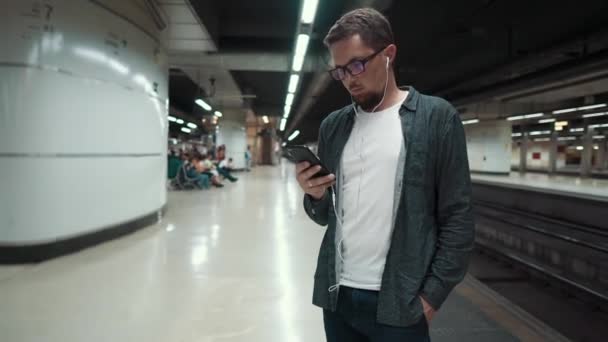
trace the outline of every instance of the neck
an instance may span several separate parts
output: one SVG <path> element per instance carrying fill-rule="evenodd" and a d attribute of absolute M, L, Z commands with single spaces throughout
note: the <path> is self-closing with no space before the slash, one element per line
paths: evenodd
<path fill-rule="evenodd" d="M 384 100 L 376 110 L 376 111 L 380 111 L 393 106 L 394 105 L 403 100 L 404 95 L 407 91 L 402 90 L 397 87 L 395 79 L 392 75 L 392 69 L 389 73 L 389 78 L 387 86 L 386 94 Z"/>

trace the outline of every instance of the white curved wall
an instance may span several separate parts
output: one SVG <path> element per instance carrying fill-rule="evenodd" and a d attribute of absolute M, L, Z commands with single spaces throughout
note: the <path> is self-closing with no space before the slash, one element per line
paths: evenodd
<path fill-rule="evenodd" d="M 79 235 L 144 216 L 160 209 L 167 202 L 165 189 L 168 97 L 167 61 L 158 41 L 159 34 L 142 7 L 133 1 L 80 1 L 70 0 L 36 1 L 6 0 L 0 3 L 0 90 L 0 245 L 15 245 L 47 242 Z"/>

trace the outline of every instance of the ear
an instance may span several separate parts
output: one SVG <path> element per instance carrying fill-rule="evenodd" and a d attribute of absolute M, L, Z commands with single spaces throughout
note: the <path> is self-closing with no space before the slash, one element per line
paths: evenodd
<path fill-rule="evenodd" d="M 396 45 L 392 44 L 389 44 L 391 45 L 387 46 L 384 52 L 384 55 L 389 58 L 389 65 L 393 65 L 396 57 L 397 52 L 397 48 Z"/>

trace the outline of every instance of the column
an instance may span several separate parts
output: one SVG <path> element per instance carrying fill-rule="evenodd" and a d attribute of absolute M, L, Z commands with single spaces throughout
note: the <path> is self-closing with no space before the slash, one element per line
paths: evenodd
<path fill-rule="evenodd" d="M 557 159 L 558 147 L 558 135 L 556 131 L 553 131 L 551 137 L 550 145 L 549 150 L 549 162 L 548 173 L 551 174 L 555 174 L 556 170 Z"/>
<path fill-rule="evenodd" d="M 520 146 L 520 159 L 519 172 L 521 173 L 525 173 L 527 168 L 527 149 L 529 141 L 529 137 L 527 132 L 523 132 L 522 138 Z"/>
<path fill-rule="evenodd" d="M 583 138 L 583 147 L 581 165 L 581 172 L 580 170 L 581 177 L 590 177 L 592 168 L 593 144 L 593 138 L 594 130 L 590 128 L 586 133 Z"/>

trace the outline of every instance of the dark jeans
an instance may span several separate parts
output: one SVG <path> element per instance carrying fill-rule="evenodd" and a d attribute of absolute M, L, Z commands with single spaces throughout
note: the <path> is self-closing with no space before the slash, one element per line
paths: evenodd
<path fill-rule="evenodd" d="M 374 291 L 362 290 L 341 286 L 339 295 L 337 312 L 324 310 L 324 322 L 327 342 L 430 342 L 429 329 L 424 315 L 419 323 L 407 327 L 398 327 L 385 325 L 377 323 L 376 317 L 378 297 L 378 292 Z"/>

